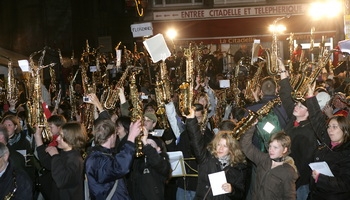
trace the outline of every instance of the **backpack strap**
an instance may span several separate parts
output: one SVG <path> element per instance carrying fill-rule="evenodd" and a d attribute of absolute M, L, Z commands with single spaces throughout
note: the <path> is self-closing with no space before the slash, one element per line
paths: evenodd
<path fill-rule="evenodd" d="M 113 188 L 112 189 L 109 193 L 106 199 L 107 200 L 111 200 L 117 187 L 118 183 L 118 179 L 117 179 L 114 184 Z"/>

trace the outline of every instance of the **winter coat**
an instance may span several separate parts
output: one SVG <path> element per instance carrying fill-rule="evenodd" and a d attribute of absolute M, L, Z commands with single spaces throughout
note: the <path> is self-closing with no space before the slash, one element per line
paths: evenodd
<path fill-rule="evenodd" d="M 46 169 L 51 170 L 51 174 L 53 179 L 52 186 L 52 190 L 51 199 L 56 200 L 69 200 L 84 199 L 84 190 L 83 192 L 84 184 L 83 182 L 84 178 L 83 172 L 84 168 L 84 163 L 81 154 L 78 150 L 63 151 L 59 151 L 59 154 L 51 156 L 45 152 L 45 146 L 41 144 L 37 149 L 39 159 L 42 164 Z"/>
<path fill-rule="evenodd" d="M 328 165 L 334 176 L 334 177 L 327 176 L 323 174 L 319 175 L 317 182 L 313 179 L 312 180 L 310 188 L 310 199 L 315 200 L 346 200 L 350 199 L 350 141 L 347 142 L 332 149 L 330 149 L 329 146 L 325 146 L 317 151 L 315 157 L 315 162 L 325 161 Z"/>
<path fill-rule="evenodd" d="M 290 156 L 294 159 L 298 172 L 300 176 L 296 183 L 296 189 L 300 186 L 309 184 L 311 171 L 308 163 L 313 162 L 314 154 L 318 146 L 318 139 L 315 131 L 309 119 L 300 122 L 298 126 L 294 126 L 294 122 L 297 118 L 293 115 L 293 111 L 295 106 L 295 102 L 292 97 L 292 89 L 288 79 L 284 79 L 280 81 L 281 90 L 280 91 L 280 98 L 289 118 L 290 119 L 285 128 L 285 132 L 290 136 L 292 142 L 291 145 L 291 152 Z M 323 117 L 320 114 L 319 117 Z M 310 115 L 310 109 L 309 112 Z"/>
<path fill-rule="evenodd" d="M 32 182 L 30 178 L 24 170 L 15 168 L 12 164 L 10 160 L 4 173 L 0 178 L 0 199 L 4 199 L 5 196 L 11 194 L 9 193 L 13 193 L 15 186 L 14 184 L 16 183 L 16 190 L 13 197 L 12 196 L 11 200 L 22 200 L 24 199 L 29 200 L 33 199 L 33 187 Z"/>
<path fill-rule="evenodd" d="M 132 160 L 135 153 L 135 144 L 127 140 L 121 149 L 120 153 L 114 154 L 111 149 L 106 148 L 98 145 L 98 146 L 93 147 L 91 152 L 86 159 L 85 166 L 85 170 L 88 181 L 89 189 L 90 196 L 91 200 L 100 199 L 106 199 L 115 184 L 116 180 L 118 180 L 117 187 L 111 199 L 125 200 L 129 200 L 130 198 L 125 182 L 123 178 L 129 171 L 131 166 Z"/>
<path fill-rule="evenodd" d="M 204 141 L 204 136 L 202 135 L 196 118 L 191 119 L 186 119 L 186 128 L 189 134 L 191 145 L 195 156 L 198 163 L 198 182 L 196 191 L 196 195 L 195 199 L 220 200 L 227 200 L 232 199 L 236 200 L 243 199 L 245 192 L 245 184 L 247 172 L 247 167 L 244 163 L 234 166 L 228 165 L 222 170 L 220 161 L 206 149 L 207 145 Z M 220 172 L 220 171 L 225 171 L 227 182 L 231 184 L 232 188 L 233 188 L 231 193 L 213 196 L 209 180 L 208 175 L 213 173 Z"/>
<path fill-rule="evenodd" d="M 137 200 L 164 200 L 164 189 L 166 180 L 170 177 L 171 168 L 168 155 L 164 152 L 158 153 L 155 148 L 150 145 L 144 145 L 143 150 L 144 156 L 134 159 L 134 162 L 131 174 L 132 188 L 132 199 Z"/>
<path fill-rule="evenodd" d="M 257 168 L 256 175 L 256 179 L 254 183 L 251 187 L 252 193 L 252 200 L 296 200 L 296 192 L 295 183 L 298 177 L 297 171 L 292 158 L 291 157 L 287 157 L 283 164 L 279 166 L 272 168 L 272 161 L 270 158 L 268 153 L 264 153 L 257 149 L 252 143 L 252 138 L 255 127 L 251 127 L 241 138 L 240 143 L 242 147 L 243 151 L 250 160 L 256 164 Z"/>

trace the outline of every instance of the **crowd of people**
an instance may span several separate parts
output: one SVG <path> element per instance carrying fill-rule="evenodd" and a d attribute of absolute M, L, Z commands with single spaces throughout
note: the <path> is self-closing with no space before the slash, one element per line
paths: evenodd
<path fill-rule="evenodd" d="M 222 52 L 217 51 L 212 54 L 207 47 L 200 49 L 198 66 L 194 69 L 191 107 L 184 109 L 184 95 L 177 88 L 185 79 L 188 57 L 181 51 L 161 63 L 152 64 L 144 53 L 138 55 L 132 63 L 138 66 L 136 79 L 138 94 L 131 94 L 132 79 L 126 78 L 123 83 L 118 82 L 123 73 L 136 73 L 125 68 L 105 90 L 85 91 L 84 84 L 77 79 L 74 83 L 74 91 L 67 87 L 61 98 L 52 98 L 52 102 L 42 101 L 40 112 L 45 113 L 45 123 L 32 125 L 27 117 L 30 112 L 26 98 L 10 99 L 4 104 L 0 129 L 0 199 L 55 199 L 59 200 L 78 199 L 173 200 L 208 199 L 217 200 L 270 200 L 274 199 L 307 200 L 350 200 L 350 124 L 349 120 L 350 96 L 350 82 L 346 71 L 335 75 L 331 66 L 317 74 L 314 81 L 306 82 L 304 93 L 298 96 L 294 82 L 298 74 L 278 59 L 278 75 L 268 75 L 267 66 L 262 64 L 250 66 L 249 74 L 239 68 L 249 56 L 247 45 L 243 44 L 234 57 L 238 73 L 229 78 L 223 72 Z M 171 91 L 171 96 L 163 102 L 156 92 L 160 75 L 160 65 L 165 63 L 167 67 L 166 81 L 173 87 L 164 89 Z M 180 152 L 183 156 L 184 170 L 182 175 L 172 176 L 173 167 L 168 152 Z M 247 88 L 247 80 L 252 80 L 259 66 L 263 68 L 256 86 Z M 106 95 L 116 91 L 115 106 L 106 108 Z M 310 163 L 327 164 L 332 174 L 326 173 L 318 168 L 311 168 Z M 219 82 L 226 79 L 230 80 L 230 87 L 221 88 Z M 223 182 L 210 177 L 222 172 L 224 177 Z M 246 99 L 244 95 L 250 88 L 254 101 Z M 135 104 L 142 105 L 142 111 L 135 111 Z M 91 125 L 87 116 L 94 116 Z M 294 59 L 300 65 L 300 59 Z"/>

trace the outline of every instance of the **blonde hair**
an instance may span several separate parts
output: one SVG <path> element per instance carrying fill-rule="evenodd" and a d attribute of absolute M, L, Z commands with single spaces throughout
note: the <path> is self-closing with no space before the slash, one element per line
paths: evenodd
<path fill-rule="evenodd" d="M 230 165 L 233 166 L 234 166 L 240 163 L 246 163 L 246 158 L 244 154 L 238 141 L 233 137 L 232 132 L 233 131 L 219 131 L 215 136 L 213 140 L 209 143 L 208 148 L 212 155 L 216 156 L 217 155 L 216 148 L 221 139 L 225 139 L 226 140 L 226 144 L 229 149 Z"/>

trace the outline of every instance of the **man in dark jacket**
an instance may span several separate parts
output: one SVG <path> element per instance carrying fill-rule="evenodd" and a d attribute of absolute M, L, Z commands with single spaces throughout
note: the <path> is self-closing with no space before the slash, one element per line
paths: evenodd
<path fill-rule="evenodd" d="M 6 199 L 10 197 L 15 200 L 26 199 L 30 200 L 33 199 L 32 181 L 26 173 L 20 169 L 15 168 L 9 160 L 10 155 L 9 150 L 6 145 L 0 142 L 0 199 Z"/>
<path fill-rule="evenodd" d="M 114 154 L 113 150 L 117 136 L 115 132 L 115 126 L 113 122 L 109 120 L 104 120 L 95 127 L 95 141 L 96 145 L 86 159 L 85 168 L 88 181 L 90 197 L 92 200 L 97 199 L 106 199 L 108 195 L 114 199 L 130 199 L 123 177 L 125 175 L 129 172 L 134 154 L 135 154 L 135 146 L 134 142 L 140 131 L 140 121 L 131 124 L 127 142 L 123 146 L 118 154 Z"/>

